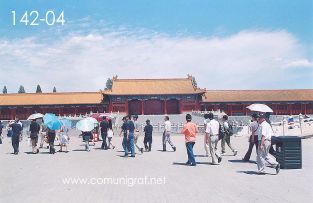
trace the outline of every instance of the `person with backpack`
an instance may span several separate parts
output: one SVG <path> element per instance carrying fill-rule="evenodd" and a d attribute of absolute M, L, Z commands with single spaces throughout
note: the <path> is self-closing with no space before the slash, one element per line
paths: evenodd
<path fill-rule="evenodd" d="M 29 128 L 30 133 L 30 137 L 32 146 L 32 153 L 35 154 L 39 153 L 39 149 L 37 149 L 38 137 L 40 129 L 40 125 L 35 121 L 37 120 L 32 120 Z"/>
<path fill-rule="evenodd" d="M 233 130 L 232 126 L 228 121 L 228 116 L 226 115 L 225 114 L 222 118 L 222 123 L 221 127 L 222 127 L 224 131 L 224 135 L 221 141 L 222 155 L 225 154 L 225 143 L 227 143 L 227 144 L 232 151 L 234 156 L 236 156 L 238 152 L 238 151 L 233 148 L 230 142 L 230 139 L 233 134 Z"/>
<path fill-rule="evenodd" d="M 208 115 L 209 121 L 206 126 L 206 136 L 209 137 L 209 143 L 210 151 L 212 159 L 212 164 L 214 165 L 218 165 L 222 160 L 222 158 L 216 149 L 217 144 L 219 140 L 219 132 L 220 126 L 219 122 L 214 119 L 214 117 L 213 113 L 209 113 Z"/>

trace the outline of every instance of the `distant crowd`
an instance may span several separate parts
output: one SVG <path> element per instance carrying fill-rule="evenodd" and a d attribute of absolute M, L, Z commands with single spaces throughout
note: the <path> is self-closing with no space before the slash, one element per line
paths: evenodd
<path fill-rule="evenodd" d="M 254 113 L 249 127 L 251 134 L 250 133 L 249 146 L 247 152 L 242 160 L 249 161 L 254 146 L 256 147 L 258 172 L 260 174 L 265 174 L 265 165 L 271 165 L 275 170 L 278 175 L 280 166 L 271 154 L 272 148 L 272 144 L 271 139 L 273 134 L 273 130 L 265 113 Z M 205 134 L 203 143 L 206 156 L 211 158 L 213 165 L 219 165 L 222 160 L 222 156 L 225 152 L 226 143 L 231 150 L 235 157 L 238 151 L 231 145 L 231 138 L 233 134 L 232 124 L 228 121 L 228 116 L 224 115 L 221 121 L 215 120 L 212 112 L 204 115 Z M 138 115 L 133 116 L 129 115 L 122 118 L 123 121 L 118 134 L 123 137 L 121 144 L 124 150 L 124 157 L 136 157 L 135 148 L 141 153 L 150 152 L 152 148 L 153 138 L 153 128 L 149 119 L 141 130 L 141 125 L 138 121 Z M 52 154 L 56 153 L 55 144 L 56 137 L 59 142 L 60 146 L 59 152 L 68 152 L 67 147 L 70 139 L 68 127 L 62 126 L 60 130 L 52 130 L 42 125 L 40 119 L 35 119 L 31 121 L 29 129 L 32 149 L 32 153 L 37 154 L 40 148 L 43 148 L 44 143 L 48 143 L 49 153 Z M 82 139 L 85 144 L 85 150 L 90 152 L 90 142 L 94 142 L 101 135 L 102 140 L 101 149 L 106 150 L 115 148 L 112 140 L 114 133 L 112 126 L 112 122 L 109 117 L 103 116 L 101 122 L 91 131 L 81 132 Z M 186 165 L 192 166 L 196 166 L 197 164 L 193 150 L 193 148 L 197 140 L 198 128 L 196 124 L 192 122 L 192 115 L 186 114 L 186 121 L 181 132 L 184 136 L 187 155 Z M 17 119 L 7 125 L 8 131 L 7 137 L 11 137 L 12 142 L 13 152 L 16 156 L 19 152 L 19 144 L 22 139 L 23 124 Z M 176 147 L 171 139 L 172 127 L 169 116 L 164 116 L 164 131 L 162 137 L 162 141 L 163 151 L 167 151 L 167 145 L 169 145 L 173 151 L 176 151 Z M 0 144 L 2 144 L 2 133 L 5 126 L 0 122 Z M 144 147 L 140 145 L 139 138 L 142 132 L 144 135 L 143 143 Z M 221 154 L 217 149 L 218 142 L 221 141 Z M 37 146 L 39 140 L 39 148 Z"/>

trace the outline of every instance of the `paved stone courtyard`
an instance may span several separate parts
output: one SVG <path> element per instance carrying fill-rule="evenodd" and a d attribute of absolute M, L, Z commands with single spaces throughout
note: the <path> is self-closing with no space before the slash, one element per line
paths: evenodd
<path fill-rule="evenodd" d="M 177 147 L 177 152 L 161 152 L 161 136 L 157 135 L 153 136 L 153 145 L 152 152 L 147 152 L 142 155 L 137 153 L 136 158 L 122 158 L 121 138 L 114 136 L 114 142 L 117 147 L 113 150 L 104 151 L 99 149 L 101 142 L 93 146 L 91 152 L 85 152 L 81 141 L 76 132 L 72 132 L 69 153 L 57 153 L 53 155 L 48 154 L 48 149 L 42 149 L 40 153 L 36 155 L 30 154 L 31 149 L 24 139 L 20 146 L 20 154 L 16 156 L 11 154 L 12 150 L 11 144 L 7 138 L 4 139 L 4 144 L 0 145 L 0 160 L 1 164 L 0 183 L 0 202 L 88 202 L 216 202 L 220 203 L 225 202 L 311 202 L 313 197 L 313 189 L 312 185 L 313 179 L 313 139 L 307 139 L 302 141 L 303 157 L 303 169 L 289 170 L 281 170 L 280 175 L 275 175 L 275 169 L 267 168 L 268 175 L 256 175 L 255 150 L 252 155 L 252 162 L 244 163 L 240 161 L 247 149 L 247 137 L 238 137 L 232 138 L 233 145 L 239 150 L 236 157 L 232 156 L 229 149 L 220 166 L 210 165 L 211 159 L 204 156 L 203 141 L 203 136 L 200 135 L 194 149 L 198 165 L 194 167 L 184 165 L 187 158 L 183 135 L 175 135 L 171 138 Z M 81 178 L 87 180 L 86 184 L 68 184 L 64 183 L 65 178 Z M 117 183 L 105 184 L 104 178 L 125 180 Z M 152 178 L 150 184 L 144 184 L 143 180 Z M 140 142 L 144 141 L 142 136 Z"/>

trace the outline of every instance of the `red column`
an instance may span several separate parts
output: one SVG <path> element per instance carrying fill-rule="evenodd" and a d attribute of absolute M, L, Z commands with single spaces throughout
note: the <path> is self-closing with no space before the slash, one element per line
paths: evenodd
<path fill-rule="evenodd" d="M 167 102 L 165 98 L 164 101 L 164 114 L 167 114 Z"/>
<path fill-rule="evenodd" d="M 128 114 L 128 101 L 126 99 L 125 104 L 125 113 Z"/>
<path fill-rule="evenodd" d="M 306 109 L 307 104 L 304 104 L 304 114 L 307 114 L 307 107 Z"/>
<path fill-rule="evenodd" d="M 232 105 L 228 105 L 228 115 L 231 116 L 232 116 Z"/>
<path fill-rule="evenodd" d="M 181 97 L 179 106 L 180 110 L 180 113 L 184 112 L 183 111 L 183 99 Z"/>
<path fill-rule="evenodd" d="M 292 114 L 292 104 L 288 104 L 288 113 L 291 114 Z"/>
<path fill-rule="evenodd" d="M 141 100 L 141 112 L 143 116 L 144 114 L 144 100 Z"/>
<path fill-rule="evenodd" d="M 113 106 L 112 101 L 109 101 L 108 110 L 108 112 L 112 112 L 113 110 Z"/>
<path fill-rule="evenodd" d="M 11 108 L 10 111 L 10 119 L 13 120 L 15 119 L 16 113 L 16 109 L 14 108 L 15 109 Z"/>

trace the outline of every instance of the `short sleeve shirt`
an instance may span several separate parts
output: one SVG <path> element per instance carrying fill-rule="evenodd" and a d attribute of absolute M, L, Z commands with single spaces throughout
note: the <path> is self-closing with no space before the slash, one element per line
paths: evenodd
<path fill-rule="evenodd" d="M 254 121 L 250 123 L 249 127 L 252 135 L 258 135 L 258 131 L 259 125 L 257 122 L 258 121 Z"/>
<path fill-rule="evenodd" d="M 206 132 L 207 133 L 211 135 L 218 135 L 219 131 L 219 125 L 218 121 L 217 121 L 213 119 L 214 120 L 209 120 L 211 121 L 207 123 Z"/>
<path fill-rule="evenodd" d="M 18 135 L 21 134 L 22 128 L 22 126 L 21 125 L 17 123 L 14 123 L 9 126 L 13 129 L 12 130 L 14 135 Z"/>
<path fill-rule="evenodd" d="M 134 122 L 130 120 L 130 121 L 127 122 L 127 131 L 128 129 L 130 133 L 134 133 L 135 128 L 134 123 Z"/>
<path fill-rule="evenodd" d="M 164 124 L 165 126 L 165 131 L 167 132 L 171 132 L 171 123 L 168 119 L 167 122 L 166 120 Z"/>
<path fill-rule="evenodd" d="M 264 136 L 266 140 L 271 140 L 272 134 L 273 136 L 273 131 L 269 123 L 265 121 L 264 121 L 260 124 L 260 128 L 258 136 L 258 140 L 261 140 L 263 134 L 263 136 Z"/>

